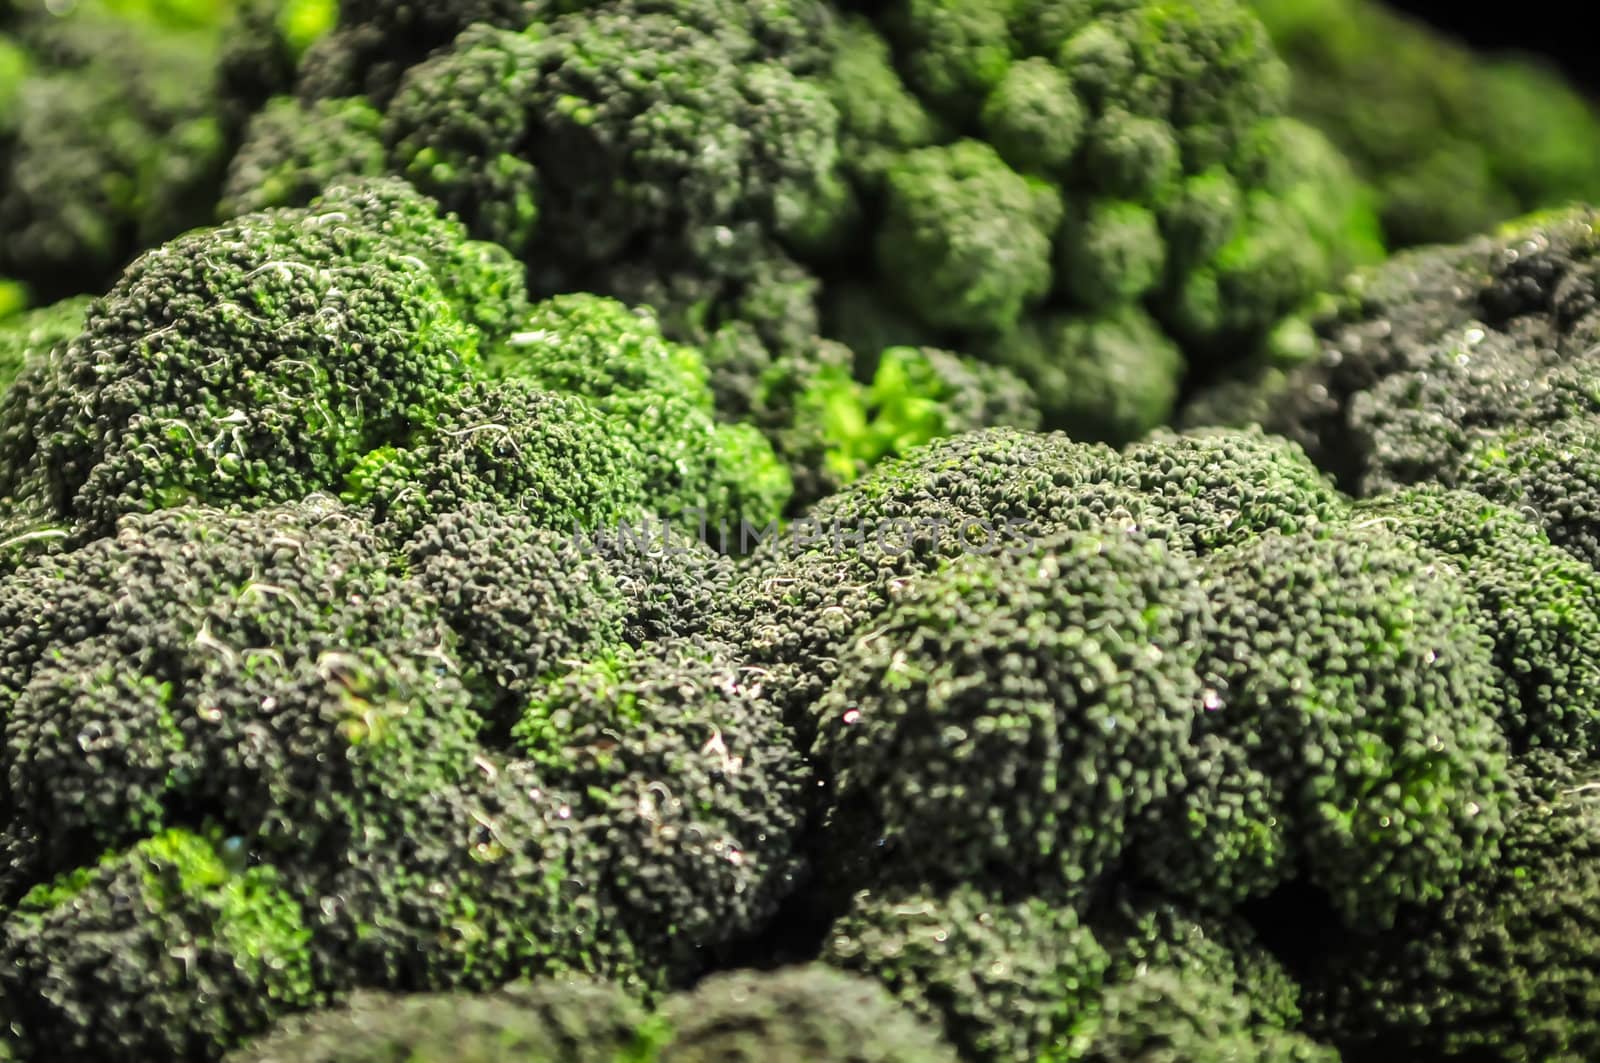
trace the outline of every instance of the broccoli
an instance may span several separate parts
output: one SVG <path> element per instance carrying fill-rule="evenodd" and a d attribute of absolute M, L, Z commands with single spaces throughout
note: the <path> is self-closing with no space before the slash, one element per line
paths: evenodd
<path fill-rule="evenodd" d="M 1071 906 L 1030 897 L 1017 902 L 992 901 L 975 887 L 964 884 L 943 895 L 922 895 L 901 890 L 860 892 L 844 915 L 830 927 L 822 955 L 829 964 L 876 978 L 927 1024 L 941 1028 L 966 1059 L 997 1060 L 1050 1058 L 1047 1050 L 1062 1043 L 1095 1012 L 1110 959 Z"/>
<path fill-rule="evenodd" d="M 6 392 L 29 361 L 46 357 L 57 344 L 75 338 L 80 331 L 92 301 L 87 297 L 74 297 L 53 305 L 23 312 L 0 321 L 0 396 Z"/>
<path fill-rule="evenodd" d="M 1600 691 L 1600 661 L 1593 656 L 1594 632 L 1600 631 L 1596 573 L 1591 566 L 1555 547 L 1541 529 L 1519 512 L 1465 491 L 1417 488 L 1375 497 L 1356 506 L 1355 518 L 1380 521 L 1456 563 L 1464 583 L 1477 596 L 1480 627 L 1493 638 L 1499 674 L 1505 690 L 1502 727 L 1520 752 L 1530 748 L 1592 750 L 1600 747 L 1594 714 Z"/>
<path fill-rule="evenodd" d="M 832 1060 L 842 1063 L 946 1063 L 959 1057 L 928 1028 L 898 1006 L 882 988 L 867 979 L 811 964 L 762 973 L 749 971 L 720 974 L 709 978 L 693 991 L 668 1000 L 661 1013 L 672 1035 L 659 1057 L 663 1063 L 707 1063 L 714 1060 L 771 1061 Z"/>
<path fill-rule="evenodd" d="M 1437 902 L 1412 910 L 1390 935 L 1345 935 L 1330 941 L 1307 980 L 1311 1023 L 1350 1056 L 1376 1055 L 1387 1059 L 1421 1053 L 1437 1058 L 1486 1060 L 1583 1059 L 1600 1049 L 1600 1029 L 1593 972 L 1597 959 L 1592 927 L 1600 897 L 1594 848 L 1600 832 L 1591 768 L 1542 754 L 1520 763 L 1514 772 L 1517 799 L 1509 804 L 1501 857 Z"/>
<path fill-rule="evenodd" d="M 882 617 L 841 654 L 839 679 L 812 709 L 816 736 L 812 751 L 827 784 L 826 859 L 846 885 L 868 885 L 879 877 L 938 883 L 977 879 L 1021 889 L 1042 878 L 1070 891 L 1090 889 L 1120 853 L 1125 829 L 1176 780 L 1178 754 L 1201 707 L 1200 633 L 1212 623 L 1196 574 L 1181 558 L 1120 529 L 1070 534 L 1037 544 L 1021 558 L 998 556 L 954 565 L 902 590 Z"/>
<path fill-rule="evenodd" d="M 173 828 L 27 892 L 5 921 L 1 947 L 0 1012 L 25 1052 L 71 1058 L 153 1057 L 158 1058 L 211 1057 L 259 1029 L 279 1010 L 310 1006 L 320 999 L 312 979 L 307 930 L 297 905 L 271 865 L 241 866 L 232 840 L 214 839 Z"/>
<path fill-rule="evenodd" d="M 159 5 L 90 0 L 68 6 L 25 0 L 0 30 L 0 238 L 0 274 L 24 278 L 33 295 L 47 301 L 82 292 L 98 293 L 137 252 L 207 221 L 230 154 L 229 106 L 219 88 L 226 4 Z"/>
<path fill-rule="evenodd" d="M 1345 161 L 1313 130 L 1281 116 L 1287 80 L 1260 24 L 1238 0 L 1178 5 L 1155 0 L 1091 10 L 1070 3 L 919 0 L 842 14 L 824 0 L 730 5 L 720 0 L 595 0 L 571 6 L 479 1 L 420 12 L 345 6 L 338 30 L 308 55 L 296 94 L 268 106 L 236 158 L 228 182 L 227 210 L 302 203 L 320 183 L 384 170 L 406 177 L 461 217 L 475 236 L 505 245 L 524 262 L 536 297 L 580 290 L 653 307 L 668 339 L 704 345 L 726 325 L 752 325 L 770 363 L 812 358 L 820 338 L 852 344 L 851 376 L 866 381 L 887 346 L 928 346 L 1000 361 L 1042 392 L 1046 424 L 1126 442 L 1161 421 L 1183 387 L 1269 353 L 1277 327 L 1349 267 L 1380 253 L 1371 205 Z"/>
<path fill-rule="evenodd" d="M 512 735 L 515 744 L 549 784 L 574 795 L 574 826 L 607 861 L 599 888 L 612 896 L 632 942 L 667 966 L 693 971 L 704 950 L 759 928 L 798 873 L 797 843 L 810 773 L 785 731 L 778 711 L 762 695 L 758 678 L 724 648 L 713 643 L 671 644 L 653 655 L 602 655 L 530 696 Z"/>
<path fill-rule="evenodd" d="M 1477 604 L 1453 567 L 1391 531 L 1353 523 L 1319 532 L 1269 533 L 1204 559 L 1201 587 L 1215 609 L 1202 668 L 1205 702 L 1173 802 L 1156 810 L 1145 853 L 1146 873 L 1180 896 L 1241 898 L 1266 894 L 1301 871 L 1352 925 L 1386 925 L 1401 904 L 1434 898 L 1495 856 L 1507 760 L 1505 737 L 1495 725 L 1500 693 L 1491 643 L 1477 625 Z"/>
<path fill-rule="evenodd" d="M 37 498 L 49 511 L 104 532 L 122 515 L 185 502 L 292 501 L 318 490 L 335 490 L 365 452 L 392 441 L 413 421 L 428 417 L 463 383 L 480 341 L 476 324 L 513 313 L 495 304 L 518 298 L 521 288 L 502 251 L 465 241 L 458 226 L 435 215 L 433 205 L 397 181 L 336 189 L 307 209 L 247 216 L 225 227 L 197 230 L 138 259 L 108 295 L 91 306 L 81 333 L 31 365 L 0 403 L 0 496 Z"/>
<path fill-rule="evenodd" d="M 1396 246 L 1459 240 L 1516 214 L 1600 194 L 1600 117 L 1577 91 L 1539 63 L 1518 57 L 1480 56 L 1413 19 L 1372 0 L 1250 0 L 1293 72 L 1292 111 L 1323 131 L 1345 152 L 1378 191 L 1385 236 Z"/>
<path fill-rule="evenodd" d="M 1593 474 L 1584 461 L 1600 406 L 1592 384 L 1595 343 L 1600 337 L 1600 312 L 1593 297 L 1595 233 L 1592 209 L 1576 208 L 1520 221 L 1460 245 L 1412 251 L 1367 274 L 1354 277 L 1316 324 L 1322 348 L 1318 358 L 1271 385 L 1275 398 L 1265 424 L 1303 443 L 1312 457 L 1350 490 L 1372 497 L 1417 483 L 1460 486 L 1532 515 L 1553 541 L 1593 565 L 1600 556 L 1592 515 Z"/>
<path fill-rule="evenodd" d="M 284 1021 L 270 1034 L 227 1056 L 230 1063 L 380 1063 L 402 1057 L 412 1063 L 507 1063 L 613 1063 L 620 1059 L 644 1059 L 656 1037 L 645 1008 L 612 985 L 573 979 L 512 984 L 485 995 L 439 993 L 402 995 L 376 992 L 359 992 L 339 1007 Z"/>

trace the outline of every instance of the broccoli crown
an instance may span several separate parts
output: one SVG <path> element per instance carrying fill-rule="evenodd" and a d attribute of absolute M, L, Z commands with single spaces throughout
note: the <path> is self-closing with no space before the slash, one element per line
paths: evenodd
<path fill-rule="evenodd" d="M 1532 515 L 1555 542 L 1593 565 L 1600 556 L 1592 515 L 1596 474 L 1589 466 L 1590 438 L 1600 406 L 1591 383 L 1593 354 L 1600 331 L 1593 211 L 1577 208 L 1527 219 L 1462 245 L 1409 252 L 1373 272 L 1355 277 L 1317 324 L 1323 347 L 1320 357 L 1276 383 L 1268 425 L 1300 441 L 1317 462 L 1358 493 L 1376 495 L 1412 484 L 1461 486 Z"/>
<path fill-rule="evenodd" d="M 1572 86 L 1532 61 L 1479 56 L 1418 21 L 1369 0 L 1251 0 L 1293 73 L 1290 109 L 1320 129 L 1347 154 L 1378 192 L 1385 235 L 1397 246 L 1458 240 L 1517 213 L 1594 196 L 1600 187 L 1600 118 Z"/>
<path fill-rule="evenodd" d="M 1097 1006 L 1109 957 L 1070 907 L 1035 898 L 1008 903 L 992 899 L 968 884 L 943 895 L 865 891 L 856 896 L 846 914 L 831 925 L 822 958 L 834 966 L 874 977 L 927 1024 L 943 1029 L 947 1040 L 967 1058 L 986 1060 L 1047 1059 L 1046 1050 L 1065 1041 Z"/>
<path fill-rule="evenodd" d="M 5 871 L 2 904 L 20 876 L 67 869 L 160 829 L 205 819 L 279 853 L 306 849 L 357 824 L 374 801 L 426 792 L 458 775 L 479 725 L 459 684 L 440 665 L 447 632 L 430 597 L 398 573 L 388 552 L 359 519 L 325 498 L 247 515 L 185 508 L 126 520 L 115 536 L 21 566 L 0 585 L 6 667 L 0 674 L 0 719 L 5 725 L 5 839 L 12 858 Z"/>
<path fill-rule="evenodd" d="M 530 696 L 512 739 L 549 784 L 574 795 L 574 825 L 606 859 L 599 889 L 614 901 L 633 939 L 646 954 L 692 969 L 701 950 L 757 928 L 791 886 L 798 867 L 797 843 L 809 773 L 774 707 L 762 695 L 758 679 L 722 646 L 705 643 L 664 646 L 654 655 L 619 654 L 594 660 Z"/>
<path fill-rule="evenodd" d="M 701 351 L 664 340 L 655 321 L 611 299 L 582 294 L 558 296 L 537 305 L 507 341 L 507 350 L 494 364 L 504 376 L 587 399 L 619 429 L 632 435 L 642 456 L 644 479 L 663 517 L 679 522 L 719 524 L 743 519 L 760 527 L 779 516 L 793 491 L 789 475 L 764 437 L 750 425 L 717 423 L 707 369 Z"/>
<path fill-rule="evenodd" d="M 1164 795 L 1177 770 L 1177 753 L 1201 707 L 1200 635 L 1212 621 L 1198 578 L 1183 559 L 1114 527 L 1038 542 L 1024 556 L 975 559 L 932 574 L 909 587 L 844 652 L 838 680 L 812 710 L 817 734 L 813 752 L 829 784 L 828 858 L 844 881 L 900 876 L 935 882 L 974 880 L 1025 885 L 1043 876 L 1072 890 L 1088 889 L 1119 854 L 1127 824 Z"/>
<path fill-rule="evenodd" d="M 1595 848 L 1600 829 L 1591 767 L 1538 753 L 1515 766 L 1516 799 L 1508 805 L 1501 857 L 1438 902 L 1409 911 L 1391 934 L 1346 936 L 1329 942 L 1308 980 L 1308 1006 L 1314 1025 L 1350 1055 L 1375 1054 L 1388 1059 L 1419 1052 L 1450 1059 L 1583 1059 L 1600 1050 L 1594 970 L 1597 959 L 1592 927 L 1600 897 Z"/>
<path fill-rule="evenodd" d="M 1505 739 L 1494 723 L 1499 694 L 1491 644 L 1478 627 L 1476 603 L 1453 567 L 1416 544 L 1384 529 L 1355 523 L 1318 533 L 1270 534 L 1210 556 L 1203 564 L 1204 589 L 1215 609 L 1204 669 L 1206 711 L 1196 720 L 1191 766 L 1151 867 L 1172 889 L 1240 896 L 1264 893 L 1302 868 L 1350 923 L 1386 923 L 1401 903 L 1434 898 L 1495 856 L 1506 767 Z"/>
<path fill-rule="evenodd" d="M 1530 748 L 1589 750 L 1596 748 L 1596 700 L 1600 695 L 1600 662 L 1593 657 L 1594 631 L 1600 631 L 1595 569 L 1553 545 L 1543 531 L 1520 512 L 1465 491 L 1415 487 L 1362 502 L 1355 511 L 1358 518 L 1381 521 L 1400 534 L 1410 537 L 1457 565 L 1463 582 L 1478 598 L 1480 627 L 1494 639 L 1497 666 L 1506 690 L 1502 728 L 1520 751 Z"/>
<path fill-rule="evenodd" d="M 384 1063 L 400 1058 L 416 1063 L 614 1063 L 619 1059 L 645 1058 L 651 1039 L 650 1019 L 642 1006 L 615 986 L 599 982 L 555 979 L 507 985 L 489 994 L 443 993 L 406 995 L 361 991 L 337 1008 L 284 1020 L 272 1033 L 227 1056 L 229 1063 Z"/>
<path fill-rule="evenodd" d="M 937 441 L 883 464 L 835 495 L 829 496 L 779 535 L 767 538 L 737 579 L 718 627 L 755 665 L 768 671 L 767 688 L 807 744 L 812 726 L 810 706 L 841 671 L 838 656 L 856 633 L 871 626 L 887 606 L 896 588 L 908 577 L 937 568 L 943 559 L 960 553 L 1017 550 L 1048 529 L 1073 503 L 1073 491 L 1097 466 L 1115 459 L 1110 449 L 1073 442 L 1066 437 L 995 428 Z"/>
<path fill-rule="evenodd" d="M 101 289 L 137 252 L 207 220 L 229 151 L 222 100 L 214 93 L 221 57 L 220 11 L 197 11 L 188 25 L 149 5 L 84 2 L 65 9 L 32 0 L 21 5 L 0 40 L 0 177 L 0 274 L 25 275 L 31 288 L 46 300 Z"/>
<path fill-rule="evenodd" d="M 312 981 L 307 931 L 296 904 L 271 865 L 242 866 L 229 843 L 175 828 L 102 858 L 99 862 L 34 888 L 19 901 L 3 926 L 0 1010 L 23 1050 L 69 1058 L 211 1058 L 261 1026 L 281 1009 L 311 1006 L 320 999 Z"/>
<path fill-rule="evenodd" d="M 743 971 L 712 975 L 693 991 L 669 999 L 661 1013 L 673 1035 L 659 1056 L 663 1063 L 707 1063 L 714 1060 L 829 1060 L 847 1063 L 951 1063 L 958 1057 L 932 1030 L 900 1007 L 884 988 L 869 980 L 814 963 L 767 972 Z"/>
<path fill-rule="evenodd" d="M 510 314 L 492 304 L 514 300 L 520 288 L 502 253 L 469 243 L 455 223 L 437 218 L 430 203 L 397 181 L 336 189 L 307 209 L 251 215 L 219 228 L 196 231 L 140 258 L 107 296 L 91 305 L 80 334 L 33 364 L 0 403 L 0 492 L 13 497 L 36 496 L 51 512 L 106 530 L 118 515 L 182 503 L 281 502 L 337 487 L 364 452 L 389 442 L 411 422 L 425 420 L 462 379 L 477 349 L 476 321 Z"/>
<path fill-rule="evenodd" d="M 20 313 L 0 321 L 0 395 L 4 395 L 28 362 L 48 356 L 57 344 L 75 338 L 81 330 L 92 301 L 89 297 L 74 297 L 52 305 Z"/>

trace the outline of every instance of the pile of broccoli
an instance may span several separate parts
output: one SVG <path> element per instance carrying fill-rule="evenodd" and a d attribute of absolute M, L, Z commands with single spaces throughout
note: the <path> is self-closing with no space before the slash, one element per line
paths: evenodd
<path fill-rule="evenodd" d="M 1289 73 L 1254 14 L 1235 0 L 754 0 L 344 0 L 82 0 L 0 13 L 0 268 L 26 286 L 0 316 L 0 1060 L 1073 1062 L 1600 1059 L 1600 212 L 1575 206 L 1525 218 L 1462 244 L 1381 256 L 1371 188 L 1323 135 L 1287 116 Z M 83 142 L 73 181 L 35 163 L 50 134 Z"/>

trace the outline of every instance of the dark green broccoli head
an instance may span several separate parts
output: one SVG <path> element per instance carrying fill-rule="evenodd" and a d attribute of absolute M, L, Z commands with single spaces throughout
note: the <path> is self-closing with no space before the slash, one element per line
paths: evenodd
<path fill-rule="evenodd" d="M 574 796 L 573 827 L 603 859 L 600 881 L 589 883 L 618 908 L 620 921 L 644 954 L 670 970 L 691 973 L 703 962 L 702 950 L 758 930 L 793 883 L 798 867 L 797 839 L 804 815 L 809 772 L 774 707 L 761 692 L 761 677 L 720 645 L 662 645 L 654 655 L 621 654 L 597 658 L 531 696 L 513 732 L 514 742 L 548 784 Z"/>
<path fill-rule="evenodd" d="M 1070 907 L 1032 898 L 1012 903 L 993 899 L 974 886 L 963 885 L 944 895 L 865 891 L 855 897 L 848 912 L 830 927 L 822 953 L 826 963 L 878 979 L 912 1013 L 937 1030 L 967 1058 L 986 1060 L 1050 1059 L 1049 1050 L 1065 1042 L 1095 1011 L 1109 958 Z"/>
<path fill-rule="evenodd" d="M 38 886 L 21 899 L 0 927 L 0 1012 L 29 1054 L 73 1058 L 213 1058 L 285 1011 L 307 1007 L 321 1000 L 313 982 L 306 926 L 280 875 L 270 865 L 243 866 L 230 842 L 175 828 L 108 855 L 94 865 Z"/>
<path fill-rule="evenodd" d="M 644 1008 L 613 985 L 579 980 L 551 980 L 505 986 L 488 995 L 356 993 L 339 1007 L 287 1020 L 267 1035 L 228 1056 L 229 1063 L 389 1063 L 398 1058 L 413 1063 L 613 1063 L 622 1058 L 641 1058 L 652 1042 L 653 1026 Z"/>
<path fill-rule="evenodd" d="M 1074 892 L 1090 889 L 1120 853 L 1128 823 L 1165 794 L 1179 767 L 1179 753 L 1201 708 L 1200 636 L 1210 626 L 1209 607 L 1193 568 L 1182 558 L 1115 527 L 1037 542 L 1020 557 L 966 558 L 901 590 L 885 613 L 841 654 L 839 678 L 811 710 L 817 735 L 812 752 L 829 786 L 826 858 L 838 880 L 855 886 L 891 881 L 1028 885 L 1036 881 Z"/>
<path fill-rule="evenodd" d="M 1074 509 L 1075 491 L 1095 469 L 1116 459 L 1110 449 L 1076 443 L 1060 434 L 1045 435 L 1009 429 L 989 429 L 933 443 L 882 465 L 819 505 L 761 546 L 732 589 L 721 625 L 727 640 L 740 646 L 752 664 L 768 671 L 767 689 L 799 730 L 802 744 L 810 739 L 810 706 L 840 672 L 838 655 L 857 633 L 875 623 L 902 582 L 959 554 L 1021 549 Z"/>
<path fill-rule="evenodd" d="M 1459 245 L 1406 252 L 1381 267 L 1353 276 L 1315 322 L 1321 349 L 1316 358 L 1276 384 L 1266 425 L 1301 442 L 1314 459 L 1354 492 L 1375 493 L 1411 483 L 1460 480 L 1463 457 L 1489 437 L 1600 412 L 1600 402 L 1591 385 L 1593 352 L 1600 337 L 1594 211 L 1574 208 L 1521 221 Z"/>
<path fill-rule="evenodd" d="M 479 723 L 456 679 L 439 612 L 421 586 L 399 575 L 387 550 L 358 519 L 325 498 L 245 515 L 184 508 L 125 520 L 114 537 L 19 566 L 0 586 L 7 666 L 0 676 L 0 721 L 4 722 L 6 837 L 13 850 L 5 891 L 168 826 L 206 819 L 278 857 L 301 854 L 360 825 L 371 808 L 448 783 L 467 768 Z"/>
<path fill-rule="evenodd" d="M 1175 803 L 1156 823 L 1151 875 L 1184 895 L 1202 899 L 1260 894 L 1303 871 L 1352 925 L 1385 925 L 1402 904 L 1439 897 L 1468 873 L 1494 859 L 1506 770 L 1505 741 L 1497 726 L 1500 692 L 1491 643 L 1478 626 L 1476 600 L 1453 566 L 1419 545 L 1373 523 L 1286 535 L 1271 532 L 1204 560 L 1204 592 L 1215 606 L 1215 626 L 1206 638 L 1205 701 Z"/>
<path fill-rule="evenodd" d="M 1507 830 L 1498 858 L 1439 901 L 1408 912 L 1390 934 L 1340 934 L 1307 972 L 1308 1006 L 1313 1025 L 1351 1057 L 1396 1058 L 1420 1055 L 1462 1060 L 1585 1059 L 1600 1051 L 1600 1005 L 1593 973 L 1599 960 L 1592 928 L 1600 915 L 1600 866 L 1596 851 L 1600 822 L 1592 767 L 1535 754 L 1515 770 L 1517 797 L 1506 810 Z"/>
<path fill-rule="evenodd" d="M 710 976 L 693 991 L 669 998 L 660 1014 L 673 1034 L 659 1055 L 662 1063 L 710 1063 L 730 1060 L 793 1063 L 826 1059 L 840 1063 L 952 1063 L 958 1056 L 938 1038 L 937 1033 L 901 1008 L 883 988 L 866 979 L 814 964 L 769 972 L 739 971 Z"/>
<path fill-rule="evenodd" d="M 12 497 L 35 496 L 49 511 L 107 530 L 118 515 L 193 501 L 213 503 L 289 501 L 336 487 L 367 450 L 396 441 L 414 422 L 426 420 L 460 385 L 479 345 L 474 322 L 506 317 L 521 291 L 503 253 L 469 243 L 457 224 L 438 218 L 431 204 L 397 181 L 336 189 L 309 209 L 250 215 L 218 228 L 196 231 L 142 257 L 88 314 L 82 332 L 47 360 L 37 362 L 0 404 L 0 489 Z"/>
<path fill-rule="evenodd" d="M 1600 740 L 1596 715 L 1600 688 L 1600 661 L 1595 651 L 1600 624 L 1600 580 L 1592 566 L 1555 547 L 1539 527 L 1520 512 L 1468 492 L 1421 488 L 1388 494 L 1358 505 L 1354 518 L 1382 523 L 1455 563 L 1465 584 L 1478 598 L 1480 626 L 1493 638 L 1499 675 L 1506 690 L 1502 727 L 1516 748 L 1592 750 Z"/>

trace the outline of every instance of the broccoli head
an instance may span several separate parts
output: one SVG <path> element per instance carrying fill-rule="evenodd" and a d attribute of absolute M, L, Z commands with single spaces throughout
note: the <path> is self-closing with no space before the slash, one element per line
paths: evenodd
<path fill-rule="evenodd" d="M 710 1063 L 717 1060 L 770 1061 L 832 1060 L 841 1063 L 952 1063 L 957 1057 L 932 1029 L 901 1008 L 886 991 L 872 981 L 816 964 L 767 972 L 739 971 L 711 976 L 692 991 L 669 999 L 660 1013 L 672 1035 L 659 1057 L 663 1063 Z"/>
<path fill-rule="evenodd" d="M 91 305 L 81 333 L 32 365 L 0 403 L 0 494 L 34 498 L 49 511 L 104 531 L 122 514 L 186 503 L 287 502 L 320 490 L 335 490 L 368 450 L 396 441 L 414 422 L 425 421 L 463 381 L 480 343 L 476 323 L 507 317 L 522 288 L 505 253 L 466 241 L 458 225 L 437 216 L 431 203 L 397 181 L 335 189 L 310 208 L 250 215 L 218 228 L 197 230 L 140 258 L 107 296 Z"/>

